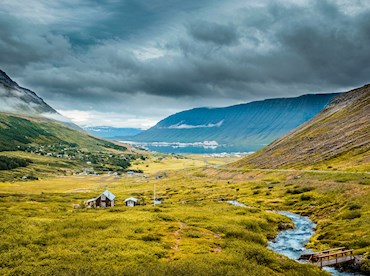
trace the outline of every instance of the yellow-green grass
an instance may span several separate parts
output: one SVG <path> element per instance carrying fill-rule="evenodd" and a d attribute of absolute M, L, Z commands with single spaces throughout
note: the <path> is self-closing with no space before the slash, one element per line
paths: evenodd
<path fill-rule="evenodd" d="M 370 174 L 337 173 L 339 174 L 325 173 L 273 172 L 259 172 L 255 171 L 249 172 L 207 169 L 207 171 L 203 171 L 203 178 L 217 179 L 225 185 L 215 185 L 213 181 L 208 181 L 208 187 L 213 191 L 208 196 L 219 196 L 230 199 L 234 198 L 250 206 L 263 209 L 286 210 L 308 215 L 318 224 L 316 233 L 309 246 L 317 250 L 326 249 L 331 247 L 344 246 L 356 249 L 357 254 L 370 253 L 370 178 Z M 207 190 L 198 188 L 197 192 L 204 195 Z"/>
<path fill-rule="evenodd" d="M 204 161 L 186 157 L 161 156 L 151 156 L 144 160 L 137 160 L 133 162 L 130 169 L 135 170 L 141 170 L 145 173 L 154 174 L 163 171 L 182 170 L 180 169 L 195 168 L 200 167 L 206 165 Z"/>
<path fill-rule="evenodd" d="M 153 174 L 161 172 L 178 170 L 189 169 L 208 166 L 217 166 L 226 164 L 237 160 L 239 158 L 231 157 L 219 158 L 211 156 L 205 155 L 187 155 L 175 156 L 160 154 L 156 154 L 154 155 L 149 155 L 146 160 L 139 160 L 132 162 L 130 169 L 135 170 L 142 170 L 144 173 Z"/>
<path fill-rule="evenodd" d="M 162 168 L 154 162 L 148 164 L 154 168 L 146 177 L 78 176 L 57 177 L 25 182 L 7 182 L 0 184 L 0 214 L 2 218 L 0 246 L 0 274 L 98 274 L 173 275 L 319 275 L 325 273 L 311 266 L 296 263 L 266 249 L 267 239 L 276 236 L 279 223 L 288 220 L 267 210 L 286 210 L 308 215 L 318 224 L 315 234 L 309 245 L 316 250 L 339 246 L 345 246 L 356 249 L 355 254 L 366 254 L 370 252 L 369 236 L 370 220 L 370 179 L 368 174 L 277 172 L 268 172 L 216 169 L 200 162 L 195 165 L 205 167 L 191 168 L 192 159 L 171 159 L 162 159 L 164 167 L 177 160 L 181 170 L 168 170 L 165 176 L 159 180 L 155 177 Z M 73 209 L 72 205 L 80 203 L 101 193 L 107 188 L 117 196 L 115 207 L 104 209 Z M 122 200 L 132 195 L 143 200 L 148 205 L 131 208 L 125 207 Z M 251 208 L 234 207 L 221 200 L 237 199 Z M 155 207 L 151 206 L 155 184 L 157 196 L 163 198 L 164 203 Z"/>
<path fill-rule="evenodd" d="M 285 258 L 280 257 L 266 249 L 266 236 L 276 234 L 277 222 L 285 220 L 280 216 L 250 209 L 241 209 L 223 203 L 211 202 L 192 204 L 164 204 L 155 208 L 149 205 L 132 208 L 125 207 L 119 199 L 115 208 L 99 209 L 72 209 L 70 204 L 84 200 L 85 194 L 79 193 L 46 193 L 42 194 L 0 194 L 0 210 L 2 217 L 1 232 L 0 271 L 2 275 L 39 274 L 59 275 L 84 274 L 95 275 L 104 272 L 109 275 L 221 275 L 298 275 L 297 273 L 309 275 L 326 275 L 317 268 L 301 265 Z"/>
<path fill-rule="evenodd" d="M 316 164 L 304 167 L 307 169 L 323 170 L 340 171 L 349 171 L 366 172 L 370 172 L 370 155 L 368 150 L 358 149 L 354 149 L 354 150 L 341 154 L 327 161 L 323 161 Z"/>
<path fill-rule="evenodd" d="M 204 161 L 207 164 L 217 166 L 223 165 L 227 164 L 232 163 L 240 159 L 240 157 L 228 156 L 224 157 L 220 157 L 211 155 L 195 154 L 187 155 L 187 156 L 193 159 Z"/>
<path fill-rule="evenodd" d="M 266 247 L 267 238 L 276 235 L 279 222 L 287 222 L 286 218 L 276 214 L 264 212 L 262 208 L 245 208 L 235 207 L 215 199 L 223 195 L 224 180 L 215 180 L 213 188 L 209 188 L 209 182 L 198 176 L 197 170 L 171 172 L 165 179 L 121 177 L 73 177 L 53 178 L 37 181 L 6 183 L 0 184 L 0 213 L 2 217 L 0 247 L 0 273 L 4 275 L 25 274 L 89 274 L 96 275 L 104 271 L 109 274 L 156 275 L 221 275 L 326 275 L 314 266 L 302 265 L 269 251 Z M 117 197 L 115 208 L 99 209 L 73 209 L 72 205 L 97 195 L 108 187 Z M 122 200 L 129 196 L 143 198 L 147 205 L 131 208 L 124 206 Z M 164 198 L 164 203 L 155 207 L 150 205 L 154 183 L 157 187 L 158 195 Z M 225 193 L 231 193 L 230 187 L 225 189 Z"/>

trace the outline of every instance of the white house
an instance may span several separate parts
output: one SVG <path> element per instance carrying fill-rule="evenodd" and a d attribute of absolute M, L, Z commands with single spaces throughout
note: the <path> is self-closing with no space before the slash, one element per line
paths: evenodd
<path fill-rule="evenodd" d="M 124 200 L 124 201 L 126 205 L 127 206 L 129 207 L 133 207 L 137 205 L 138 201 L 138 199 L 133 197 L 131 197 Z"/>

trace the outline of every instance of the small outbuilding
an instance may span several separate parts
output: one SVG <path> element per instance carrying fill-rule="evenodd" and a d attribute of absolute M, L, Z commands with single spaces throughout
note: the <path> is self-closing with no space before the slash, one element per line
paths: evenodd
<path fill-rule="evenodd" d="M 103 208 L 108 207 L 113 207 L 114 205 L 114 203 L 115 195 L 108 190 L 102 193 L 102 194 L 95 198 L 90 199 L 86 201 L 87 205 L 89 208 L 94 207 L 99 207 Z"/>
<path fill-rule="evenodd" d="M 158 204 L 162 204 L 163 203 L 163 199 L 161 198 L 155 198 L 153 202 L 154 205 Z"/>
<path fill-rule="evenodd" d="M 137 205 L 139 200 L 137 198 L 131 197 L 124 200 L 124 201 L 126 205 L 126 206 L 131 207 L 133 207 Z"/>

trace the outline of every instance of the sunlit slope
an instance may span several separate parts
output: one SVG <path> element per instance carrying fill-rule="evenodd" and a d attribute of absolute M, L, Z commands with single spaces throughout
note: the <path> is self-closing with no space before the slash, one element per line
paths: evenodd
<path fill-rule="evenodd" d="M 321 112 L 311 120 L 283 137 L 275 141 L 265 148 L 258 152 L 234 164 L 239 167 L 260 168 L 276 169 L 279 168 L 303 168 L 327 170 L 344 169 L 370 171 L 370 85 L 365 86 L 345 93 L 333 99 L 329 105 Z"/>
<path fill-rule="evenodd" d="M 93 151 L 97 151 L 111 149 L 125 150 L 126 148 L 105 140 L 96 138 L 87 134 L 86 132 L 72 129 L 57 121 L 46 119 L 45 118 L 13 115 L 5 113 L 0 113 L 0 151 L 6 151 L 23 150 L 30 146 L 44 146 L 58 143 L 63 144 L 73 144 L 82 150 Z"/>

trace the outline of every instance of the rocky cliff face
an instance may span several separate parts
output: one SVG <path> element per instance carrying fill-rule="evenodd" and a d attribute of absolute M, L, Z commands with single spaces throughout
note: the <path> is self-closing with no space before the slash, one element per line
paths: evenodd
<path fill-rule="evenodd" d="M 149 142 L 183 142 L 216 141 L 220 144 L 228 144 L 238 146 L 244 146 L 250 150 L 260 149 L 275 139 L 297 127 L 303 123 L 309 120 L 324 108 L 337 94 L 320 94 L 316 95 L 306 95 L 295 98 L 288 98 L 272 99 L 254 102 L 222 108 L 199 108 L 178 113 L 166 118 L 150 129 L 134 137 L 134 141 Z"/>
<path fill-rule="evenodd" d="M 370 170 L 370 85 L 365 86 L 342 94 L 335 98 L 314 118 L 288 134 L 275 141 L 261 151 L 238 162 L 234 165 L 241 167 L 262 168 L 276 169 L 274 168 L 302 168 L 306 167 L 324 169 L 347 169 Z"/>
<path fill-rule="evenodd" d="M 53 114 L 58 114 L 54 109 L 47 104 L 39 97 L 32 91 L 21 87 L 8 76 L 4 71 L 0 70 L 0 112 L 7 112 L 19 114 L 30 115 Z"/>

